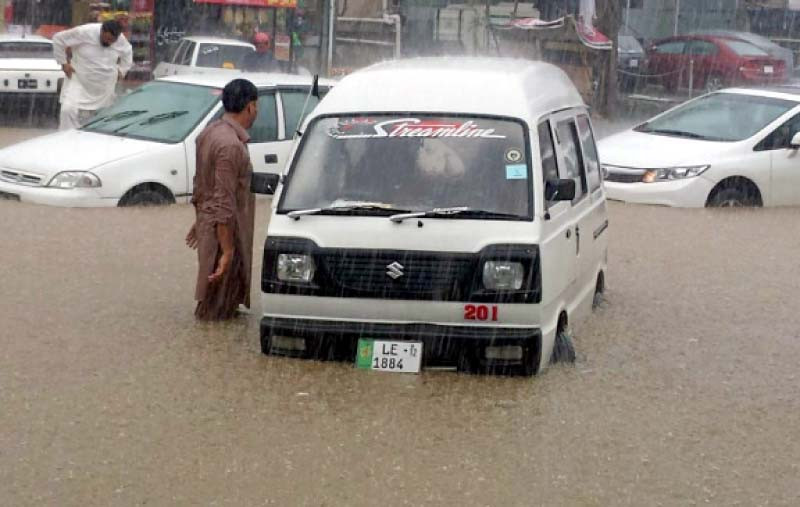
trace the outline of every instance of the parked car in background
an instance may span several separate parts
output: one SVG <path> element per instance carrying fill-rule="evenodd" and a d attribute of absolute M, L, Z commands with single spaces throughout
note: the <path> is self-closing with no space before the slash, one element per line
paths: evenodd
<path fill-rule="evenodd" d="M 748 42 L 724 37 L 700 35 L 684 35 L 659 40 L 650 45 L 647 51 L 647 73 L 656 77 L 656 81 L 661 83 L 669 90 L 688 87 L 709 92 L 730 86 L 775 84 L 785 82 L 788 74 L 785 62 Z"/>
<path fill-rule="evenodd" d="M 57 117 L 59 96 L 64 77 L 61 67 L 53 57 L 52 42 L 44 37 L 33 35 L 18 36 L 8 35 L 0 35 L 0 111 L 6 112 L 16 110 L 26 113 L 44 114 Z"/>
<path fill-rule="evenodd" d="M 222 89 L 231 79 L 226 75 L 189 75 L 170 77 L 148 83 L 124 96 L 80 129 L 59 132 L 0 149 L 0 197 L 42 204 L 77 207 L 116 206 L 186 202 L 192 192 L 195 167 L 195 139 L 206 125 L 223 114 L 221 99 Z M 304 116 L 313 110 L 319 100 L 310 94 L 312 79 L 293 75 L 249 74 L 248 78 L 259 88 L 259 114 L 251 130 L 249 148 L 254 171 L 281 173 L 293 143 L 294 133 Z M 321 96 L 333 83 L 324 79 L 320 84 Z"/>
<path fill-rule="evenodd" d="M 645 52 L 642 46 L 634 36 L 630 35 L 619 35 L 617 48 L 618 62 L 618 82 L 621 90 L 628 92 L 633 91 L 636 87 L 639 81 L 639 76 L 642 72 L 645 60 Z"/>
<path fill-rule="evenodd" d="M 599 142 L 599 153 L 605 176 L 605 187 L 608 198 L 632 202 L 682 207 L 757 206 L 800 205 L 800 88 L 784 86 L 759 89 L 729 89 L 702 96 L 670 110 L 630 130 L 605 138 Z"/>
<path fill-rule="evenodd" d="M 763 36 L 749 32 L 736 31 L 730 30 L 706 30 L 701 32 L 696 32 L 696 35 L 700 35 L 715 36 L 745 41 L 763 50 L 773 57 L 784 61 L 787 74 L 791 74 L 795 66 L 794 54 L 792 50 L 781 46 Z"/>
<path fill-rule="evenodd" d="M 192 73 L 197 74 L 210 73 L 223 69 L 227 70 L 240 68 L 240 64 L 246 54 L 256 51 L 254 45 L 239 40 L 211 37 L 192 36 L 182 38 L 169 60 L 158 64 L 153 73 L 154 77 L 158 78 L 172 75 Z"/>

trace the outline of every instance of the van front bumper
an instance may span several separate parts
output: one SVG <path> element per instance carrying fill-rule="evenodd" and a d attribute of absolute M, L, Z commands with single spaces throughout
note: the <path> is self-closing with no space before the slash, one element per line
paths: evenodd
<path fill-rule="evenodd" d="M 260 331 L 262 341 L 277 336 L 306 339 L 308 349 L 319 348 L 323 344 L 337 347 L 339 359 L 355 360 L 358 339 L 369 339 L 395 341 L 417 341 L 423 343 L 422 368 L 434 366 L 455 366 L 464 355 L 481 359 L 484 347 L 522 346 L 526 359 L 538 366 L 541 353 L 542 333 L 540 328 L 527 327 L 460 326 L 419 323 L 392 323 L 324 320 L 278 317 L 262 317 Z"/>

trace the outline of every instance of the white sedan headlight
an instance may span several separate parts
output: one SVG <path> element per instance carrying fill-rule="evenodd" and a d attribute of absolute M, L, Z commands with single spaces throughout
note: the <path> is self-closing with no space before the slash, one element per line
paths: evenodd
<path fill-rule="evenodd" d="M 651 183 L 663 181 L 670 181 L 690 178 L 698 176 L 710 168 L 710 165 L 704 165 L 700 166 L 686 166 L 667 168 L 649 170 L 644 173 L 642 180 L 645 183 Z"/>
<path fill-rule="evenodd" d="M 486 289 L 493 290 L 518 290 L 522 287 L 524 276 L 524 268 L 522 264 L 518 262 L 500 261 L 485 261 L 483 268 L 483 284 Z"/>
<path fill-rule="evenodd" d="M 278 268 L 277 273 L 278 279 L 282 281 L 307 283 L 312 281 L 315 273 L 315 264 L 312 256 L 301 254 L 279 254 L 278 259 Z"/>
<path fill-rule="evenodd" d="M 51 179 L 47 186 L 64 189 L 77 188 L 96 188 L 102 185 L 101 180 L 97 176 L 90 172 L 84 171 L 66 171 L 57 174 Z"/>

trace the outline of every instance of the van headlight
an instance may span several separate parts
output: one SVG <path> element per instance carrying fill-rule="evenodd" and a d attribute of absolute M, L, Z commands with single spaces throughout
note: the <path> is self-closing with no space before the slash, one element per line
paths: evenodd
<path fill-rule="evenodd" d="M 47 186 L 64 189 L 77 188 L 96 188 L 101 187 L 102 183 L 99 177 L 90 172 L 84 171 L 65 171 L 57 174 L 51 179 Z"/>
<path fill-rule="evenodd" d="M 313 259 L 310 255 L 300 254 L 278 254 L 278 263 L 277 276 L 279 280 L 290 282 L 302 282 L 306 283 L 311 282 L 314 276 L 316 267 Z"/>
<path fill-rule="evenodd" d="M 486 289 L 493 290 L 518 290 L 522 287 L 524 276 L 524 268 L 521 262 L 499 261 L 485 261 L 483 268 L 483 284 Z"/>
<path fill-rule="evenodd" d="M 698 176 L 710 168 L 710 165 L 703 165 L 701 166 L 685 166 L 668 168 L 656 169 L 646 171 L 642 177 L 642 181 L 645 183 L 650 183 L 662 181 L 668 181 L 679 180 Z"/>

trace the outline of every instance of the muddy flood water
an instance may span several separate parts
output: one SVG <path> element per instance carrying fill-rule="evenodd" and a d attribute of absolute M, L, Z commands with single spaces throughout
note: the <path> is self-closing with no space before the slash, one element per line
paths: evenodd
<path fill-rule="evenodd" d="M 258 342 L 259 296 L 254 284 L 255 311 L 226 324 L 197 324 L 192 316 L 196 257 L 182 242 L 193 217 L 188 204 L 152 209 L 61 209 L 0 200 L 0 505 L 248 505 L 371 506 L 375 505 L 582 506 L 631 505 L 800 505 L 800 208 L 735 211 L 682 210 L 612 203 L 607 303 L 575 331 L 576 365 L 552 367 L 537 378 L 480 377 L 438 371 L 408 376 L 356 370 L 351 365 L 262 356 Z M 266 200 L 257 207 L 257 253 L 263 244 L 269 211 Z M 253 273 L 261 273 L 258 252 Z"/>

